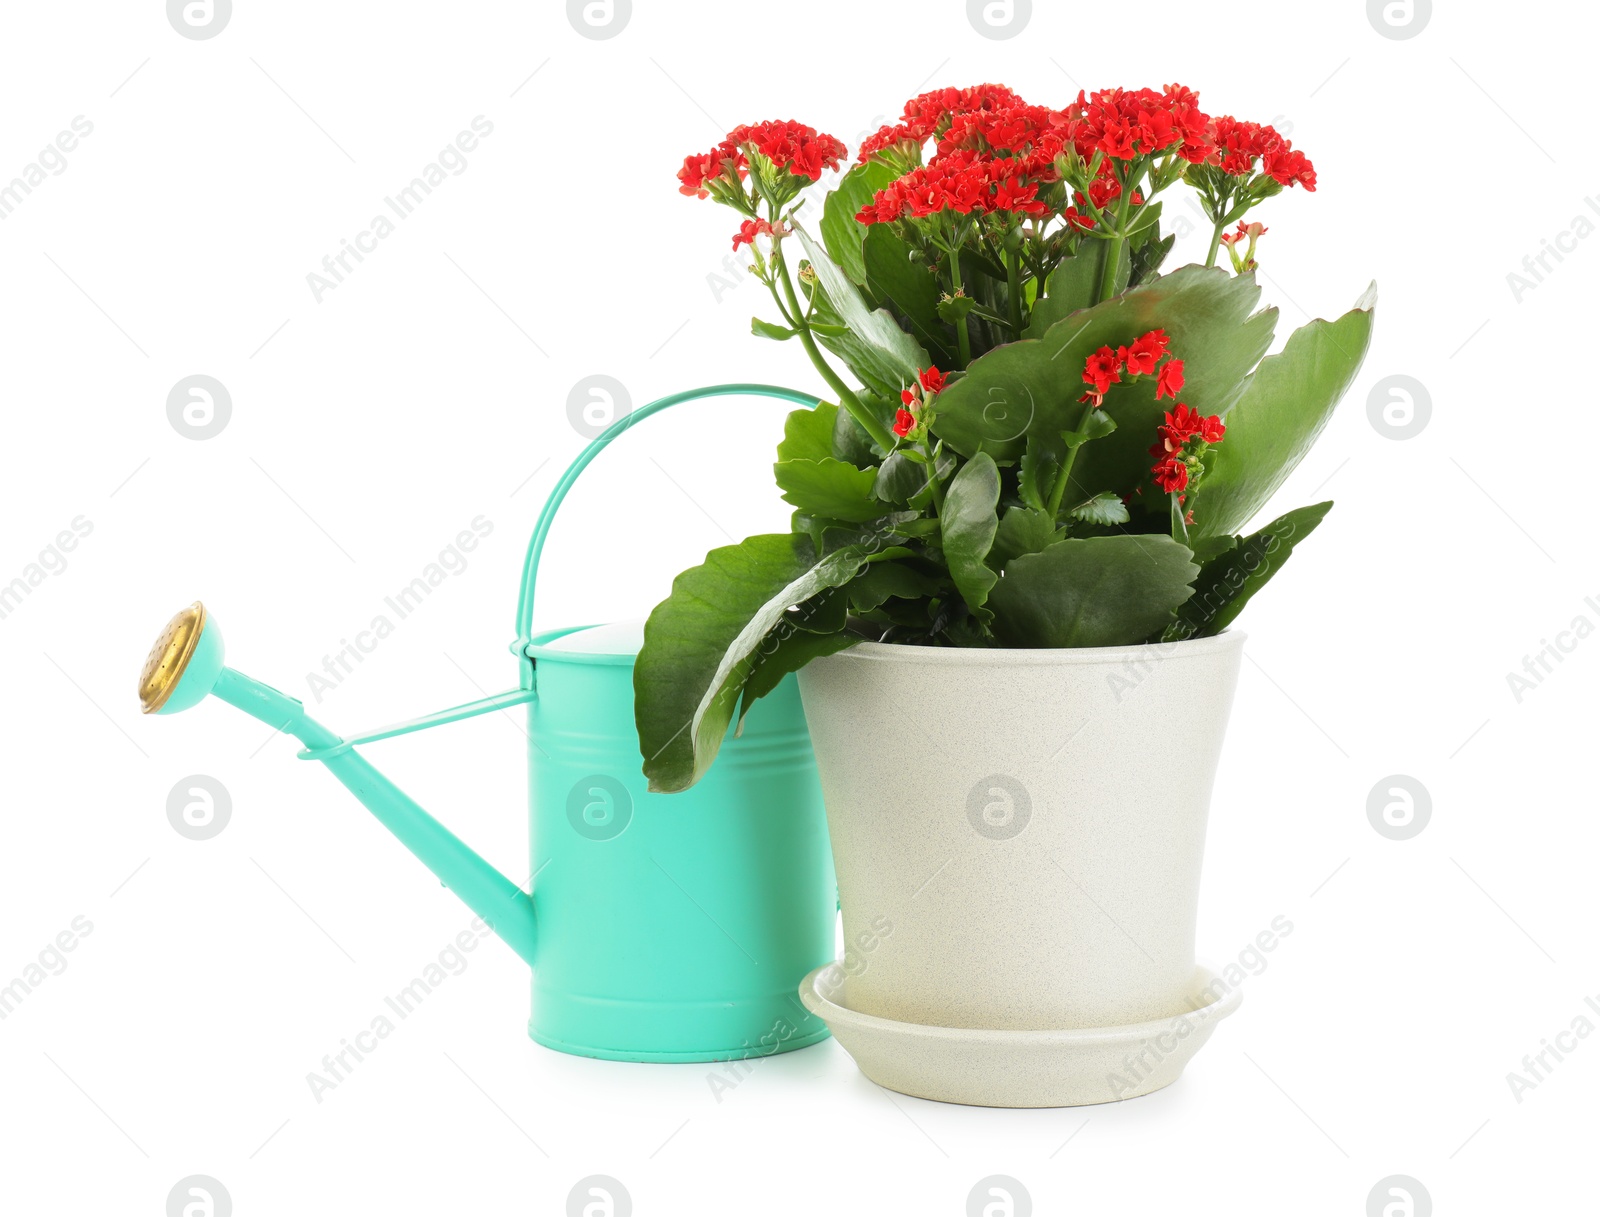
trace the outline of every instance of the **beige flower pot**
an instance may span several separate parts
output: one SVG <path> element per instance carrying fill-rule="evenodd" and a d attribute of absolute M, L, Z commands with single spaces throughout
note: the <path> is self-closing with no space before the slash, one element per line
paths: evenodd
<path fill-rule="evenodd" d="M 1209 798 L 1237 678 L 1244 636 L 1231 631 L 1217 638 L 1142 647 L 1063 650 L 985 650 L 861 644 L 802 669 L 800 686 L 823 785 L 840 893 L 847 955 L 803 987 L 807 1004 L 835 1024 L 835 1035 L 874 1081 L 927 1097 L 1012 1106 L 1099 1102 L 1145 1092 L 1172 1081 L 1218 1019 L 1238 1003 L 1195 963 L 1195 923 Z M 1099 1082 L 1073 1045 L 1139 1047 L 1150 1023 L 1204 1021 L 1204 1034 L 1172 1035 L 1179 1047 L 1159 1052 L 1159 1066 Z M 961 1040 L 930 1053 L 927 1029 L 999 1033 L 1018 1084 L 999 1092 L 950 1075 L 964 1059 Z M 1028 1068 L 1028 1032 L 1038 1040 L 1037 1069 Z M 970 1036 L 973 1060 L 996 1037 Z"/>

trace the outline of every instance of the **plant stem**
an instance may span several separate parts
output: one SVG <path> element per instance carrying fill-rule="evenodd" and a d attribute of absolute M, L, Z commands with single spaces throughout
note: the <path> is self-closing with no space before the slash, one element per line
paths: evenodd
<path fill-rule="evenodd" d="M 809 357 L 819 372 L 838 396 L 840 403 L 883 451 L 888 452 L 894 447 L 894 438 L 878 419 L 872 414 L 825 360 L 810 330 L 807 311 L 802 309 L 788 271 L 786 262 L 778 246 L 774 243 L 772 262 L 776 266 L 791 312 L 796 319 L 795 328 Z"/>
<path fill-rule="evenodd" d="M 1118 205 L 1116 229 L 1110 239 L 1097 302 L 1103 302 L 1115 294 L 1116 279 L 1120 266 L 1123 248 L 1127 233 L 1127 218 L 1136 184 L 1140 176 L 1140 170 L 1136 168 L 1123 184 Z"/>
<path fill-rule="evenodd" d="M 1005 259 L 1007 275 L 1010 324 L 1014 339 L 1020 339 L 1022 335 L 1022 297 L 1019 268 L 1020 251 L 1016 254 L 1008 254 Z"/>
<path fill-rule="evenodd" d="M 1214 207 L 1207 207 L 1208 213 L 1214 220 L 1214 229 L 1205 266 L 1210 267 L 1214 265 L 1220 248 L 1222 234 L 1227 224 L 1228 205 L 1230 196 L 1229 192 L 1222 192 L 1215 198 Z M 1205 202 L 1211 203 L 1209 197 Z"/>
<path fill-rule="evenodd" d="M 1053 487 L 1048 507 L 1052 521 L 1057 519 L 1078 451 L 1082 447 L 1081 443 L 1068 450 Z M 1094 407 L 1092 403 L 1086 403 L 1076 429 L 1080 433 L 1085 430 Z"/>
<path fill-rule="evenodd" d="M 1170 495 L 1171 509 L 1171 535 L 1174 540 L 1184 544 L 1188 544 L 1188 535 L 1187 526 L 1184 516 L 1184 511 L 1180 502 L 1180 495 L 1174 492 Z"/>
<path fill-rule="evenodd" d="M 967 367 L 970 361 L 970 343 L 967 318 L 963 314 L 957 323 L 958 356 L 963 370 Z M 954 243 L 948 251 L 948 255 L 952 285 L 952 298 L 962 296 L 962 281 L 959 263 L 959 245 Z"/>

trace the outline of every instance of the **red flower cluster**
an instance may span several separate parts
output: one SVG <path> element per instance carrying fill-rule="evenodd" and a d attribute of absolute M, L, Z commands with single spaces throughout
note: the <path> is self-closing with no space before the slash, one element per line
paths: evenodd
<path fill-rule="evenodd" d="M 901 123 L 886 125 L 862 143 L 857 160 L 862 164 L 874 154 L 905 144 L 919 147 L 939 131 L 953 116 L 1024 105 L 1022 99 L 1005 85 L 981 84 L 963 89 L 945 88 L 924 93 L 905 102 Z"/>
<path fill-rule="evenodd" d="M 1210 118 L 1198 109 L 1198 93 L 1179 84 L 1169 84 L 1159 93 L 1149 89 L 1130 90 L 1110 89 L 1080 95 L 1059 116 L 1064 135 L 1087 162 L 1099 151 L 1108 159 L 1128 160 L 1176 147 L 1179 156 L 1193 164 L 1208 160 L 1214 146 L 1209 134 Z"/>
<path fill-rule="evenodd" d="M 1182 360 L 1171 358 L 1170 341 L 1164 330 L 1156 329 L 1146 333 L 1127 346 L 1103 346 L 1086 358 L 1083 380 L 1090 388 L 1080 400 L 1087 401 L 1098 409 L 1112 384 L 1123 383 L 1123 372 L 1131 379 L 1153 374 L 1157 376 L 1157 401 L 1167 396 L 1174 399 L 1184 384 L 1184 365 Z"/>
<path fill-rule="evenodd" d="M 847 153 L 845 145 L 836 138 L 794 121 L 769 121 L 735 128 L 718 146 L 706 153 L 687 156 L 678 174 L 681 193 L 704 198 L 709 194 L 708 183 L 722 178 L 734 183 L 748 174 L 748 150 L 753 149 L 773 162 L 776 167 L 811 181 L 819 180 L 824 169 L 836 169 Z"/>
<path fill-rule="evenodd" d="M 929 399 L 945 387 L 945 376 L 936 366 L 930 366 L 920 372 L 918 383 L 902 391 L 902 406 L 897 409 L 893 430 L 896 437 L 905 438 L 919 425 L 921 412 Z"/>
<path fill-rule="evenodd" d="M 1290 142 L 1269 125 L 1236 120 L 1230 116 L 1221 116 L 1213 121 L 1215 149 L 1206 161 L 1220 166 L 1224 172 L 1234 176 L 1248 176 L 1254 171 L 1257 161 L 1261 161 L 1261 170 L 1282 186 L 1303 185 L 1309 192 L 1316 189 L 1316 174 L 1313 166 L 1303 153 L 1293 150 Z"/>
<path fill-rule="evenodd" d="M 1190 478 L 1190 456 L 1197 456 L 1196 446 L 1189 441 L 1197 438 L 1207 445 L 1221 442 L 1227 430 L 1219 416 L 1203 416 L 1183 403 L 1176 403 L 1173 411 L 1165 413 L 1165 422 L 1158 428 L 1158 442 L 1149 450 L 1158 459 L 1152 470 L 1154 481 L 1166 493 L 1180 493 L 1187 488 Z"/>
<path fill-rule="evenodd" d="M 917 167 L 877 193 L 859 212 L 855 218 L 863 224 L 890 222 L 907 216 L 918 218 L 942 211 L 966 214 L 1005 210 L 1031 215 L 1045 215 L 1049 209 L 1037 196 L 1040 181 L 1027 175 L 1022 161 L 991 157 L 964 149 L 957 149 L 925 166 Z"/>
<path fill-rule="evenodd" d="M 1085 163 L 1101 160 L 1085 197 L 1076 191 L 1063 217 L 1076 228 L 1092 228 L 1087 203 L 1100 210 L 1120 197 L 1127 161 L 1168 151 L 1193 164 L 1217 165 L 1230 175 L 1249 176 L 1259 169 L 1281 184 L 1315 189 L 1316 175 L 1310 161 L 1269 125 L 1241 122 L 1230 117 L 1213 118 L 1200 110 L 1198 93 L 1180 84 L 1168 84 L 1161 91 L 1112 89 L 1083 93 L 1063 110 L 1030 105 L 1005 86 L 987 85 L 933 91 L 907 101 L 900 123 L 885 126 L 863 143 L 858 158 L 863 163 L 876 153 L 912 168 L 861 210 L 857 218 L 867 224 L 926 216 L 946 209 L 959 214 L 1005 210 L 1039 217 L 1049 210 L 1038 198 L 1039 188 L 1059 181 L 1054 161 L 1068 146 Z M 928 139 L 938 139 L 933 159 L 925 166 L 915 165 Z"/>
<path fill-rule="evenodd" d="M 965 214 L 1005 211 L 1034 216 L 1047 215 L 1050 209 L 1038 196 L 1040 187 L 1058 181 L 1053 161 L 1063 147 L 1054 110 L 1028 104 L 1007 87 L 987 84 L 964 89 L 940 89 L 907 101 L 902 122 L 881 129 L 863 144 L 859 158 L 864 161 L 875 153 L 894 153 L 900 163 L 914 163 L 927 139 L 937 139 L 935 157 L 925 166 L 917 165 L 878 194 L 856 216 L 864 224 L 923 217 L 942 211 Z"/>

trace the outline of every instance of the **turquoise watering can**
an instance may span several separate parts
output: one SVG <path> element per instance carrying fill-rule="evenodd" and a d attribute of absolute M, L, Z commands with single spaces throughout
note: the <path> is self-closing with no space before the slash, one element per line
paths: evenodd
<path fill-rule="evenodd" d="M 584 450 L 561 477 L 536 524 L 525 561 L 514 651 L 522 667 L 519 688 L 392 726 L 342 738 L 313 720 L 299 701 L 224 665 L 223 635 L 199 602 L 176 615 L 158 640 L 140 677 L 140 699 L 146 713 L 168 714 L 193 707 L 211 694 L 303 742 L 302 758 L 321 762 L 407 847 L 533 968 L 530 1036 L 545 1046 L 585 1056 L 638 1061 L 724 1061 L 791 1050 L 826 1038 L 827 1029 L 795 996 L 801 978 L 834 957 L 836 889 L 817 773 L 794 676 L 751 709 L 741 735 L 726 740 L 715 767 L 688 793 L 648 793 L 633 716 L 632 672 L 641 631 L 611 626 L 532 633 L 535 586 L 542 549 L 562 500 L 596 455 L 630 426 L 681 402 L 728 394 L 764 395 L 813 408 L 816 397 L 766 385 L 721 385 L 668 396 L 619 419 Z M 356 747 L 520 704 L 529 706 L 531 895 L 482 859 L 377 770 Z"/>

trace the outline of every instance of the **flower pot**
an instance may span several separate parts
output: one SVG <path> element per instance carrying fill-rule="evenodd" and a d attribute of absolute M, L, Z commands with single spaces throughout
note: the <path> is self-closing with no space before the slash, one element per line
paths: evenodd
<path fill-rule="evenodd" d="M 1237 678 L 1244 636 L 1233 631 L 1214 638 L 1137 647 L 1054 650 L 955 649 L 863 643 L 803 668 L 799 683 L 821 776 L 840 892 L 846 956 L 802 995 L 825 1018 L 827 1002 L 873 1021 L 906 1029 L 892 1070 L 869 1045 L 856 1059 L 874 1080 L 925 1097 L 1005 1105 L 1051 1105 L 1128 1098 L 1169 1083 L 1205 1035 L 1178 1035 L 1180 1049 L 1156 1051 L 1161 1068 L 1137 1066 L 1099 1084 L 1057 1058 L 1075 1044 L 1148 1039 L 1141 1029 L 1167 1019 L 1175 1027 L 1228 1014 L 1238 1001 L 1195 964 L 1195 923 L 1209 798 Z M 1011 1051 L 1038 1042 L 1040 1070 L 1057 1072 L 1060 1087 L 1032 1085 L 1012 1096 L 962 1083 L 949 1066 L 962 1052 L 926 1053 L 926 1077 L 914 1068 L 929 1028 L 980 1033 L 1035 1033 L 1005 1040 Z M 854 1053 L 848 1034 L 835 1025 L 835 1035 Z"/>

